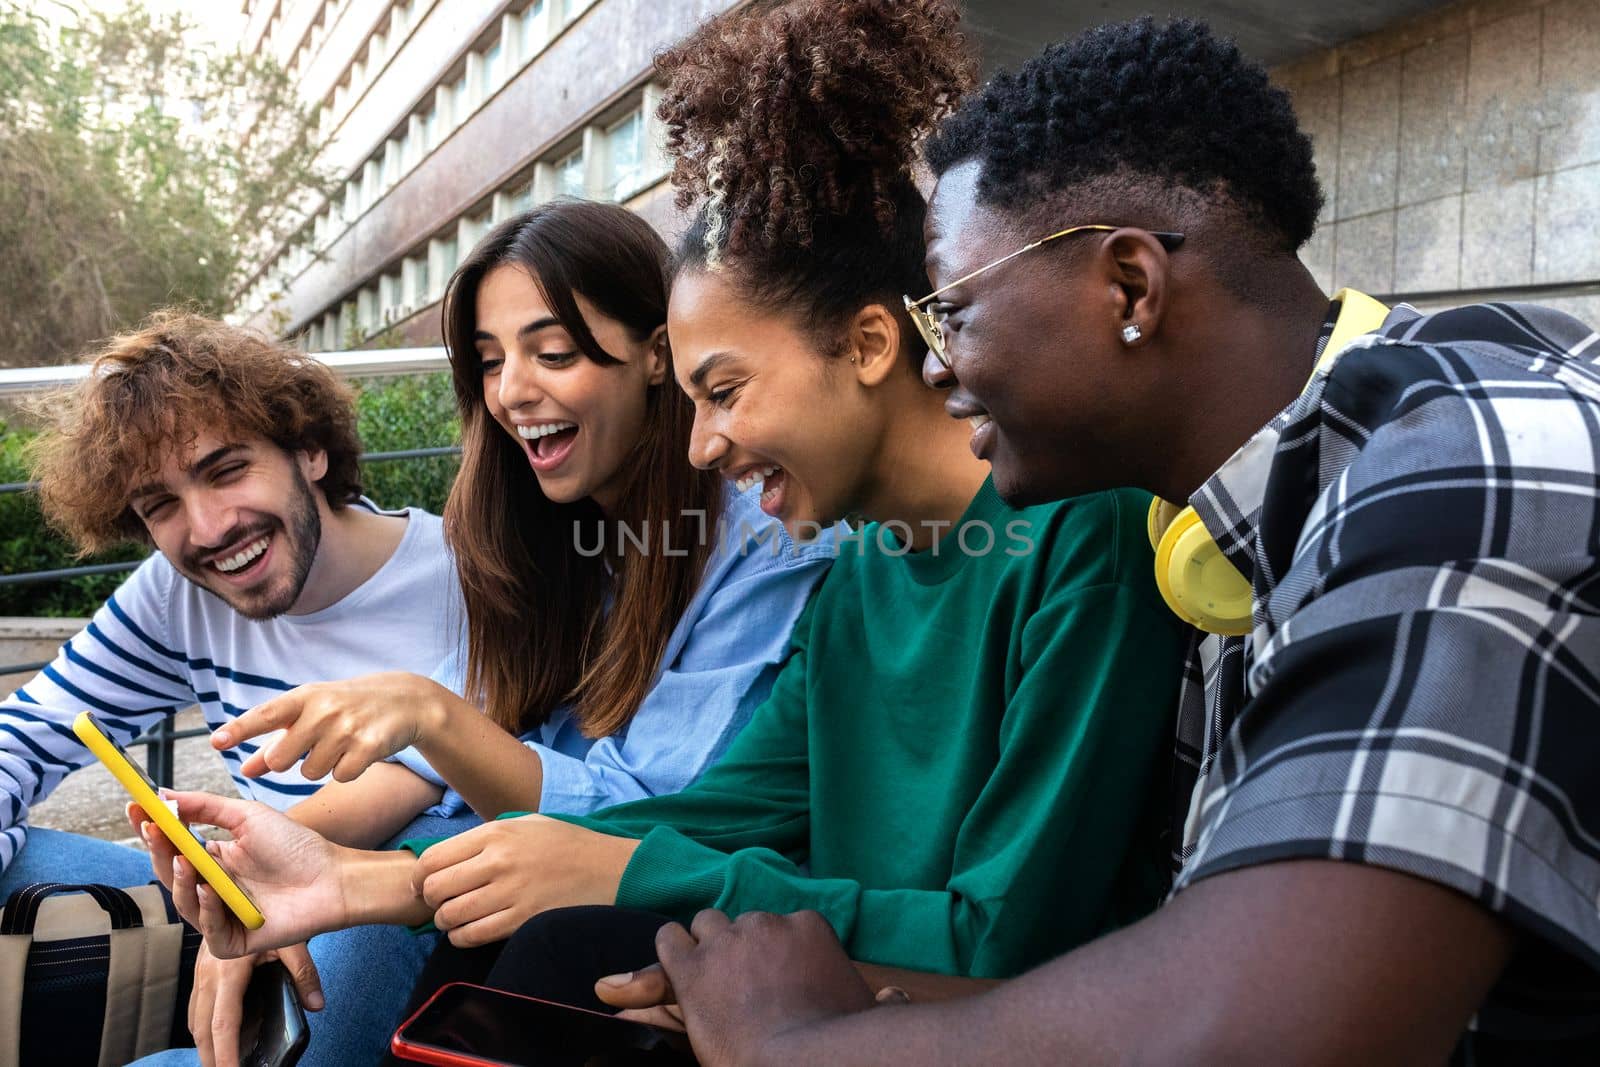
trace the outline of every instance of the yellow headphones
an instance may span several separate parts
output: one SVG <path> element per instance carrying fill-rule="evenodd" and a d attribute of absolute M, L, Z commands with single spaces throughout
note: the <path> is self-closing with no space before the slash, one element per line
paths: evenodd
<path fill-rule="evenodd" d="M 1148 512 L 1148 531 L 1155 554 L 1155 573 L 1158 589 L 1169 608 L 1185 622 L 1208 633 L 1237 636 L 1249 633 L 1252 621 L 1252 584 L 1227 559 L 1193 507 L 1182 507 L 1156 497 Z M 1368 295 L 1346 287 L 1333 297 L 1341 306 L 1334 329 L 1312 375 L 1332 362 L 1351 341 L 1380 328 L 1390 309 Z"/>

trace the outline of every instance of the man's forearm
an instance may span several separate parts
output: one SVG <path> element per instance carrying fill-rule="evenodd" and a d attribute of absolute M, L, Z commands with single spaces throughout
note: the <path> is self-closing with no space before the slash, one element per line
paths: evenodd
<path fill-rule="evenodd" d="M 972 996 L 984 992 L 1001 984 L 1000 980 L 962 977 L 856 962 L 855 967 L 875 994 L 885 987 L 895 987 L 905 991 L 913 1002 L 922 1003 Z"/>
<path fill-rule="evenodd" d="M 1015 1066 L 1119 1062 L 1346 1062 L 1400 1064 L 1444 1061 L 1510 955 L 1514 939 L 1504 924 L 1475 902 L 1447 888 L 1399 873 L 1352 863 L 1290 861 L 1237 871 L 1202 881 L 1150 918 L 1084 946 L 988 993 L 943 1004 L 880 1007 L 767 1035 L 754 1058 L 759 1063 L 825 1062 L 840 1067 L 936 1067 L 986 1061 L 1003 1047 L 1006 1062 Z"/>

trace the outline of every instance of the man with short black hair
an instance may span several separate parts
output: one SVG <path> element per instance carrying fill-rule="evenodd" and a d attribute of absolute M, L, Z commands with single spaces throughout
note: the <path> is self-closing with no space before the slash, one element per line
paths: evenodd
<path fill-rule="evenodd" d="M 906 302 L 930 346 L 924 377 L 950 391 L 947 410 L 974 423 L 974 444 L 1008 500 L 1029 502 L 1129 483 L 1191 506 L 1152 511 L 1159 584 L 1176 613 L 1198 627 L 1184 688 L 1173 774 L 1175 894 L 1159 912 L 990 992 L 950 1004 L 878 1009 L 817 917 L 702 914 L 691 932 L 668 926 L 657 945 L 702 1063 L 1245 1062 L 1590 1062 L 1600 1056 L 1600 739 L 1600 598 L 1600 340 L 1591 328 L 1548 308 L 1486 304 L 1423 315 L 1345 290 L 1330 301 L 1297 259 L 1321 204 L 1308 141 L 1265 72 L 1199 23 L 1139 21 L 1099 27 L 1045 53 L 971 98 L 930 143 L 929 297 Z M 601 989 L 614 1004 L 647 1005 L 668 992 L 654 970 Z"/>

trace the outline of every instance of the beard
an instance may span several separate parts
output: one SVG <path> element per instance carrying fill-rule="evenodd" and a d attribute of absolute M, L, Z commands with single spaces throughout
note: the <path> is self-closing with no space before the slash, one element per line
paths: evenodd
<path fill-rule="evenodd" d="M 224 601 L 241 616 L 256 621 L 271 619 L 288 611 L 301 595 L 320 544 L 321 520 L 313 489 L 298 469 L 292 470 L 294 484 L 286 515 L 252 527 L 241 527 L 220 540 L 225 544 L 278 532 L 277 545 L 286 555 L 287 573 L 277 582 L 269 576 L 256 586 L 247 589 L 215 584 L 207 579 L 212 567 L 193 558 L 185 559 L 185 568 L 190 578 Z"/>

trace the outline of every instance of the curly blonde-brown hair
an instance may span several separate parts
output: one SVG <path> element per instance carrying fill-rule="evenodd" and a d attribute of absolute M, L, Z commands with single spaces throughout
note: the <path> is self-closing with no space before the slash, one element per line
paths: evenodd
<path fill-rule="evenodd" d="M 976 65 L 959 30 L 959 12 L 952 0 L 798 0 L 771 11 L 735 11 L 709 21 L 680 44 L 656 57 L 656 66 L 668 81 L 658 112 L 665 125 L 680 209 L 706 198 L 712 240 L 731 255 L 810 246 L 820 216 L 873 218 L 882 236 L 890 235 L 897 208 L 897 186 L 907 181 L 921 142 L 973 83 Z"/>
<path fill-rule="evenodd" d="M 264 438 L 288 452 L 322 450 L 328 455 L 328 470 L 318 483 L 331 507 L 342 508 L 361 495 L 358 440 L 353 394 L 325 365 L 260 334 L 179 309 L 158 311 L 139 330 L 112 338 L 94 353 L 89 373 L 74 386 L 35 405 L 48 424 L 29 450 L 43 514 L 86 555 L 126 542 L 150 543 L 146 527 L 129 505 L 130 488 L 157 470 L 165 449 L 185 444 L 206 429 Z"/>

